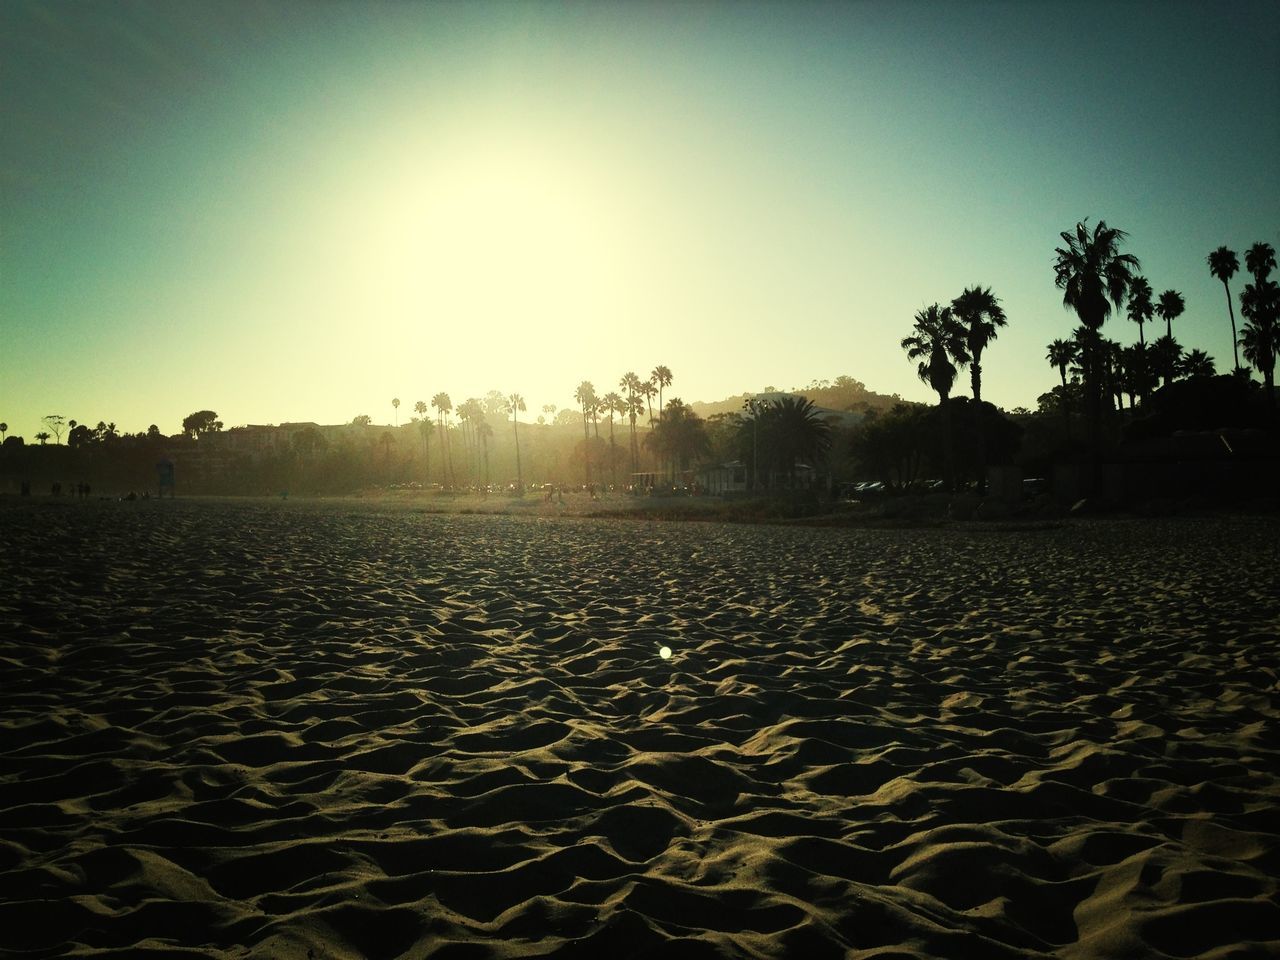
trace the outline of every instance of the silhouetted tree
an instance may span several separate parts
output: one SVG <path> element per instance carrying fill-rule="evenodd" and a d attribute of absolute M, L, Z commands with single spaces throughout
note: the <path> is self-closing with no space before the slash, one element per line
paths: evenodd
<path fill-rule="evenodd" d="M 429 462 L 429 442 L 430 430 L 428 414 L 428 407 L 425 401 L 420 400 L 415 402 L 414 409 L 419 417 L 419 430 L 421 435 L 424 457 L 424 477 L 428 483 L 430 479 Z"/>
<path fill-rule="evenodd" d="M 616 392 L 611 391 L 604 396 L 602 402 L 602 408 L 607 412 L 609 420 L 609 441 L 611 476 L 615 487 L 617 482 L 616 473 L 616 466 L 617 460 L 614 433 L 614 415 L 624 413 L 627 407 L 621 396 Z"/>
<path fill-rule="evenodd" d="M 1172 339 L 1172 320 L 1178 318 L 1185 310 L 1185 301 L 1181 294 L 1175 290 L 1169 289 L 1162 293 L 1155 307 L 1155 311 L 1161 318 L 1166 320 L 1167 327 L 1166 336 Z"/>
<path fill-rule="evenodd" d="M 957 365 L 963 365 L 969 361 L 963 328 L 954 317 L 949 307 L 940 307 L 936 303 L 915 314 L 913 330 L 916 332 L 900 341 L 910 360 L 916 361 L 919 378 L 930 385 L 939 395 L 939 405 L 943 412 L 946 481 L 948 488 L 954 490 L 954 456 L 951 446 L 950 415 L 946 410 L 947 402 L 957 374 Z"/>
<path fill-rule="evenodd" d="M 641 381 L 636 373 L 629 371 L 621 379 L 620 386 L 626 393 L 627 414 L 629 418 L 630 426 L 631 472 L 635 473 L 638 469 L 638 443 L 636 431 L 636 424 L 637 416 L 644 411 L 640 395 Z"/>
<path fill-rule="evenodd" d="M 42 420 L 48 428 L 53 437 L 55 444 L 59 442 L 62 433 L 66 426 L 64 415 L 53 414 L 42 417 Z"/>
<path fill-rule="evenodd" d="M 695 458 L 703 456 L 709 451 L 710 447 L 704 424 L 700 417 L 679 399 L 673 397 L 671 403 L 666 405 L 665 415 L 659 419 L 649 440 L 659 455 L 672 465 L 673 473 L 687 469 Z"/>
<path fill-rule="evenodd" d="M 1280 340 L 1280 285 L 1262 276 L 1255 279 L 1255 283 L 1246 285 L 1242 294 L 1242 314 L 1247 319 L 1241 332 L 1240 345 L 1247 361 L 1262 374 L 1267 402 L 1274 417 L 1275 407 L 1274 376 L 1277 344 Z"/>
<path fill-rule="evenodd" d="M 1236 253 L 1225 246 L 1221 246 L 1207 256 L 1207 261 L 1212 275 L 1223 283 L 1228 305 L 1231 324 L 1234 362 L 1234 368 L 1238 373 L 1240 369 L 1239 355 L 1237 345 L 1238 336 L 1234 314 L 1234 309 L 1229 287 L 1229 282 L 1239 268 L 1239 264 Z"/>
<path fill-rule="evenodd" d="M 584 440 L 584 458 L 586 483 L 589 487 L 591 483 L 590 442 L 589 421 L 596 404 L 596 394 L 593 384 L 589 381 L 582 381 L 576 389 L 574 395 L 581 408 L 583 420 Z"/>
<path fill-rule="evenodd" d="M 1060 396 L 1060 411 L 1064 418 L 1068 436 L 1070 435 L 1070 416 L 1067 387 L 1067 368 L 1076 362 L 1076 345 L 1073 341 L 1059 338 L 1049 343 L 1046 358 L 1050 364 L 1056 367 L 1060 374 L 1062 390 Z"/>
<path fill-rule="evenodd" d="M 371 415 L 363 414 L 354 416 L 351 422 L 351 425 L 359 427 L 366 427 L 371 426 L 372 422 Z"/>
<path fill-rule="evenodd" d="M 182 422 L 183 432 L 196 439 L 206 433 L 216 432 L 221 430 L 223 426 L 222 422 L 217 419 L 217 414 L 210 410 L 201 410 L 188 415 Z"/>
<path fill-rule="evenodd" d="M 1123 306 L 1129 286 L 1141 264 L 1135 256 L 1118 252 L 1120 245 L 1128 236 L 1125 232 L 1108 226 L 1101 220 L 1090 234 L 1085 220 L 1077 223 L 1074 233 L 1067 230 L 1059 234 L 1067 246 L 1055 248 L 1055 284 L 1064 291 L 1063 305 L 1074 310 L 1084 327 L 1097 334 L 1113 309 Z M 1083 365 L 1090 427 L 1094 444 L 1099 440 L 1101 421 L 1101 386 L 1097 359 L 1094 355 L 1095 339 L 1086 338 Z"/>
<path fill-rule="evenodd" d="M 526 410 L 526 405 L 522 396 L 518 393 L 511 393 L 508 398 L 508 403 L 512 416 L 517 468 L 517 493 L 523 493 L 522 469 L 520 454 L 518 426 L 518 413 Z"/>
<path fill-rule="evenodd" d="M 1173 380 L 1177 373 L 1182 354 L 1182 347 L 1173 337 L 1165 335 L 1159 338 L 1152 344 L 1151 352 L 1153 365 L 1157 374 L 1161 377 L 1165 387 Z"/>
<path fill-rule="evenodd" d="M 1269 243 L 1259 242 L 1252 245 L 1246 253 L 1246 268 L 1254 278 L 1255 283 L 1259 284 L 1269 278 L 1271 271 L 1275 269 L 1277 264 L 1275 250 Z"/>
<path fill-rule="evenodd" d="M 1178 368 L 1179 375 L 1189 379 L 1215 377 L 1216 373 L 1213 358 L 1207 355 L 1205 351 L 1198 349 L 1193 349 L 1180 360 Z"/>
<path fill-rule="evenodd" d="M 970 358 L 970 368 L 973 397 L 976 403 L 981 404 L 982 354 L 988 344 L 997 337 L 998 329 L 1006 325 L 1006 317 L 991 289 L 976 286 L 964 290 L 961 295 L 953 300 L 951 306 L 953 315 L 964 329 L 966 347 Z M 980 420 L 977 433 L 979 472 L 979 493 L 986 494 L 985 461 L 985 438 Z"/>
<path fill-rule="evenodd" d="M 456 478 L 454 474 L 451 451 L 451 444 L 449 443 L 447 419 L 453 408 L 449 393 L 441 391 L 434 395 L 431 404 L 437 411 L 437 418 L 439 431 L 441 438 L 441 449 L 445 464 L 442 468 L 442 480 L 444 480 L 444 469 L 448 470 L 449 488 L 456 486 Z"/>
<path fill-rule="evenodd" d="M 40 445 L 45 445 L 47 441 L 51 438 L 51 434 L 46 431 L 40 431 L 33 436 L 39 441 Z"/>
<path fill-rule="evenodd" d="M 0 422 L 0 442 L 2 444 L 8 429 L 8 425 L 7 422 Z"/>
<path fill-rule="evenodd" d="M 392 403 L 393 408 L 395 416 L 395 426 L 398 427 L 398 410 L 400 406 L 400 402 L 399 398 L 393 398 Z"/>

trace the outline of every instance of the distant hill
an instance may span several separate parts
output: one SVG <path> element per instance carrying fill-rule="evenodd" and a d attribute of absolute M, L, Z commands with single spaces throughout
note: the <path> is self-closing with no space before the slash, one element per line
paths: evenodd
<path fill-rule="evenodd" d="M 804 396 L 817 407 L 829 410 L 865 414 L 873 410 L 880 413 L 887 412 L 896 404 L 904 401 L 898 394 L 884 395 L 868 390 L 862 382 L 843 374 L 834 380 L 815 380 L 808 385 L 787 390 L 768 385 L 761 391 L 749 392 L 714 402 L 693 401 L 689 404 L 695 413 L 704 418 L 723 413 L 742 412 L 744 401 L 752 397 L 766 397 L 772 394 L 794 394 Z"/>

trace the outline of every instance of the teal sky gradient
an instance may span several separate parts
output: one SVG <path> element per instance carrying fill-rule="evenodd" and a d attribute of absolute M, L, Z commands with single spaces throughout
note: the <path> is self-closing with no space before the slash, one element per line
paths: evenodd
<path fill-rule="evenodd" d="M 1057 234 L 1085 216 L 1123 228 L 1156 293 L 1175 287 L 1188 301 L 1174 335 L 1231 367 L 1226 297 L 1204 262 L 1211 249 L 1280 241 L 1280 5 L 1271 2 L 706 4 L 258 3 L 7 3 L 0 9 L 0 419 L 30 441 L 45 413 L 175 433 L 187 412 L 212 407 L 227 424 L 392 417 L 391 396 L 402 398 L 401 417 L 442 389 L 457 402 L 493 389 L 524 394 L 532 419 L 545 403 L 568 406 L 581 379 L 611 390 L 624 371 L 672 367 L 672 394 L 697 401 L 850 373 L 878 392 L 934 400 L 898 346 L 917 310 L 980 282 L 1002 298 L 1010 323 L 984 357 L 984 396 L 1002 406 L 1029 405 L 1057 379 L 1043 359 L 1047 343 L 1076 325 L 1052 282 Z M 1104 329 L 1113 340 L 1137 340 L 1133 324 L 1114 317 Z"/>

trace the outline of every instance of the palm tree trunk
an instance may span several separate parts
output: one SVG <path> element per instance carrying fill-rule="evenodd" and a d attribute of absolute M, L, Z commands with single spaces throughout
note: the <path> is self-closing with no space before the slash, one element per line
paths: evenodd
<path fill-rule="evenodd" d="M 1232 329 L 1232 339 L 1235 370 L 1238 375 L 1240 371 L 1240 366 L 1237 341 L 1237 333 L 1232 300 L 1227 282 L 1224 278 L 1223 283 L 1227 298 Z"/>
<path fill-rule="evenodd" d="M 522 473 L 518 432 L 518 413 L 513 411 L 513 427 L 517 467 L 517 493 L 523 492 Z"/>
<path fill-rule="evenodd" d="M 954 476 L 954 456 L 952 444 L 952 420 L 948 394 L 940 392 L 940 404 L 943 422 L 944 468 L 944 478 L 947 491 L 955 492 Z"/>
<path fill-rule="evenodd" d="M 981 397 L 981 374 L 980 351 L 974 351 L 971 366 L 971 380 L 975 409 L 978 449 L 978 496 L 985 496 L 987 491 L 987 478 L 986 423 Z"/>

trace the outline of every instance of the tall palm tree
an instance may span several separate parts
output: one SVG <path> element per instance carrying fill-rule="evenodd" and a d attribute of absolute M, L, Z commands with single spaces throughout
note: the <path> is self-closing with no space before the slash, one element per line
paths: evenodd
<path fill-rule="evenodd" d="M 1233 303 L 1228 283 L 1240 268 L 1236 253 L 1225 246 L 1221 246 L 1207 256 L 1207 261 L 1211 274 L 1223 283 L 1228 304 L 1232 330 L 1232 340 L 1235 372 L 1240 373 L 1239 354 L 1237 344 L 1238 335 L 1235 320 Z"/>
<path fill-rule="evenodd" d="M 419 428 L 422 440 L 424 453 L 424 474 L 428 483 L 430 478 L 429 463 L 429 439 L 430 431 L 428 414 L 428 407 L 425 401 L 419 400 L 414 404 L 414 410 L 419 416 Z"/>
<path fill-rule="evenodd" d="M 638 375 L 628 370 L 621 379 L 619 385 L 626 393 L 627 405 L 626 413 L 629 417 L 630 425 L 631 473 L 638 472 L 638 447 L 636 431 L 636 420 L 638 415 L 643 412 L 643 404 L 637 404 L 641 383 Z"/>
<path fill-rule="evenodd" d="M 477 426 L 477 431 L 481 444 L 483 460 L 483 488 L 487 496 L 490 482 L 488 447 L 488 440 L 493 437 L 493 428 L 483 416 Z"/>
<path fill-rule="evenodd" d="M 400 402 L 399 398 L 393 398 L 392 403 L 395 419 L 395 425 L 398 429 L 398 410 L 400 406 Z"/>
<path fill-rule="evenodd" d="M 1067 386 L 1067 370 L 1076 360 L 1076 344 L 1072 341 L 1059 338 L 1051 342 L 1048 346 L 1047 361 L 1059 371 L 1064 394 Z"/>
<path fill-rule="evenodd" d="M 518 431 L 518 413 L 527 410 L 525 401 L 519 393 L 511 393 L 508 398 L 508 402 L 512 415 L 514 436 L 516 448 L 517 476 L 517 493 L 523 493 L 522 473 Z"/>
<path fill-rule="evenodd" d="M 901 346 L 907 353 L 909 359 L 917 361 L 918 376 L 938 393 L 944 428 L 944 449 L 946 480 L 948 489 L 954 490 L 954 456 L 952 448 L 951 412 L 948 401 L 957 373 L 957 364 L 964 365 L 969 361 L 965 339 L 965 330 L 954 317 L 950 307 L 940 307 L 936 303 L 916 313 L 913 327 L 914 333 L 901 341 Z"/>
<path fill-rule="evenodd" d="M 1086 220 L 1077 223 L 1075 231 L 1063 231 L 1060 235 L 1066 246 L 1055 248 L 1055 285 L 1063 291 L 1063 306 L 1074 310 L 1083 325 L 1091 331 L 1099 332 L 1114 306 L 1118 310 L 1123 304 L 1140 262 L 1133 255 L 1120 253 L 1119 249 L 1128 234 L 1099 221 L 1091 234 Z M 1100 384 L 1093 339 L 1086 339 L 1083 361 L 1090 425 L 1095 446 L 1099 438 L 1101 425 Z"/>
<path fill-rule="evenodd" d="M 449 394 L 443 391 L 436 394 L 431 401 L 431 405 L 436 408 L 444 460 L 447 465 L 448 474 L 451 487 L 455 485 L 455 480 L 451 452 L 447 429 L 447 419 L 453 408 Z"/>
<path fill-rule="evenodd" d="M 979 494 L 985 494 L 987 485 L 986 476 L 986 442 L 985 421 L 981 405 L 981 356 L 986 346 L 997 337 L 998 328 L 1006 325 L 1006 317 L 991 289 L 977 286 L 964 290 L 951 304 L 952 314 L 964 329 L 966 348 L 970 358 L 971 382 L 978 426 Z"/>
<path fill-rule="evenodd" d="M 1248 362 L 1262 374 L 1268 404 L 1274 418 L 1275 410 L 1274 372 L 1277 348 L 1280 344 L 1280 285 L 1262 276 L 1252 284 L 1246 285 L 1242 294 L 1242 314 L 1246 319 L 1241 332 L 1240 345 Z"/>
<path fill-rule="evenodd" d="M 616 450 L 614 436 L 614 415 L 624 413 L 626 409 L 625 401 L 617 392 L 611 391 L 602 398 L 602 409 L 608 413 L 609 421 L 610 462 L 612 482 L 616 488 L 617 483 L 616 472 Z"/>
<path fill-rule="evenodd" d="M 591 413 L 594 409 L 596 401 L 596 394 L 593 384 L 589 381 L 582 381 L 575 391 L 574 396 L 580 405 L 582 410 L 584 433 L 584 459 L 586 483 L 589 487 L 591 483 L 590 436 L 589 426 Z"/>
<path fill-rule="evenodd" d="M 1154 314 L 1153 291 L 1145 277 L 1137 276 L 1131 280 L 1128 296 L 1127 312 L 1129 319 L 1139 325 L 1140 338 L 1137 351 L 1129 368 L 1130 383 L 1137 385 L 1139 395 L 1145 400 L 1147 396 L 1147 375 L 1145 367 L 1147 353 L 1144 332 L 1145 322 L 1150 321 Z"/>
<path fill-rule="evenodd" d="M 1172 320 L 1177 318 L 1184 312 L 1185 304 L 1183 296 L 1175 290 L 1171 289 L 1165 291 L 1160 295 L 1159 300 L 1155 307 L 1155 313 L 1167 322 L 1166 336 L 1172 339 Z"/>
<path fill-rule="evenodd" d="M 1137 276 L 1132 279 L 1128 294 L 1127 314 L 1129 319 L 1139 325 L 1140 341 L 1145 347 L 1144 322 L 1150 321 L 1154 313 L 1153 296 L 1152 288 L 1145 277 Z"/>
<path fill-rule="evenodd" d="M 661 421 L 663 405 L 662 392 L 665 387 L 671 385 L 672 381 L 672 374 L 669 368 L 663 365 L 657 365 L 651 373 L 651 380 L 657 386 L 659 399 L 659 419 Z"/>
<path fill-rule="evenodd" d="M 8 429 L 8 425 L 7 422 L 0 422 L 0 442 L 2 444 Z"/>
<path fill-rule="evenodd" d="M 654 428 L 655 422 L 652 409 L 652 401 L 654 396 L 658 394 L 658 388 L 652 380 L 647 381 L 642 381 L 640 389 L 641 394 L 645 397 L 648 407 L 648 411 L 650 431 Z"/>
<path fill-rule="evenodd" d="M 1275 269 L 1277 265 L 1275 249 L 1268 243 L 1260 242 L 1252 245 L 1246 253 L 1245 260 L 1246 268 L 1254 278 L 1256 284 L 1260 284 L 1269 278 L 1271 271 Z"/>
<path fill-rule="evenodd" d="M 965 290 L 951 302 L 951 314 L 964 330 L 965 345 L 970 359 L 971 382 L 974 402 L 981 403 L 981 355 L 987 345 L 997 337 L 999 328 L 1005 326 L 1007 322 L 1005 313 L 990 288 L 976 286 Z"/>

